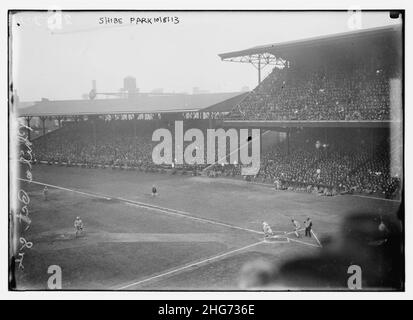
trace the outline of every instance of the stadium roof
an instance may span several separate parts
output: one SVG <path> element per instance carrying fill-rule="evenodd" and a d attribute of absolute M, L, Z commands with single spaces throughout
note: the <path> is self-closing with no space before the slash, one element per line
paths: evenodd
<path fill-rule="evenodd" d="M 184 112 L 199 111 L 208 107 L 217 105 L 235 97 L 240 96 L 240 92 L 231 92 L 229 93 L 215 93 L 195 94 L 191 95 L 187 94 L 140 94 L 136 97 L 129 99 L 107 99 L 85 100 L 43 100 L 35 103 L 30 107 L 17 109 L 17 113 L 19 117 L 28 116 L 61 116 L 84 115 L 111 114 L 140 113 L 165 113 Z"/>
<path fill-rule="evenodd" d="M 202 110 L 204 112 L 227 112 L 231 111 L 233 107 L 241 102 L 249 93 L 250 92 L 245 92 L 243 93 L 235 96 L 226 100 L 213 105 Z"/>
<path fill-rule="evenodd" d="M 370 39 L 379 36 L 386 36 L 394 34 L 396 32 L 401 32 L 401 27 L 400 23 L 395 25 L 366 29 L 349 32 L 333 34 L 284 42 L 258 46 L 243 50 L 230 52 L 219 54 L 219 56 L 222 60 L 234 58 L 242 56 L 248 56 L 258 54 L 270 53 L 276 56 L 282 56 L 283 54 L 287 54 L 297 48 L 321 46 L 327 44 L 333 44 L 341 41 L 350 39 L 352 40 L 369 38 Z"/>

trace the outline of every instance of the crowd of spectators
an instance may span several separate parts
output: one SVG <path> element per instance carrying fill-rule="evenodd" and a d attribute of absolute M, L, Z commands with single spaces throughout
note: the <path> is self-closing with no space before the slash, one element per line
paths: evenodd
<path fill-rule="evenodd" d="M 368 64 L 365 60 L 355 63 L 348 63 L 318 66 L 316 67 L 311 65 L 286 67 L 282 69 L 274 68 L 271 74 L 229 113 L 228 118 L 246 120 L 388 120 L 390 116 L 390 80 L 393 70 L 381 60 L 373 58 Z"/>
<path fill-rule="evenodd" d="M 63 163 L 69 165 L 80 164 L 89 167 L 103 166 L 120 167 L 141 167 L 145 169 L 154 167 L 152 159 L 152 150 L 154 145 L 151 140 L 151 136 L 127 134 L 123 132 L 113 133 L 113 126 L 106 123 L 100 123 L 94 128 L 91 123 L 86 121 L 67 125 L 38 139 L 34 140 L 34 146 L 35 156 L 37 161 L 46 161 L 50 163 Z"/>
<path fill-rule="evenodd" d="M 284 189 L 317 193 L 323 195 L 335 195 L 341 193 L 366 193 L 392 197 L 400 188 L 400 179 L 390 174 L 390 151 L 386 133 L 369 135 L 374 130 L 366 129 L 362 132 L 343 130 L 301 129 L 291 133 L 289 139 L 276 144 L 261 154 L 261 163 L 259 172 L 254 177 L 246 176 L 245 179 L 272 184 L 278 189 Z M 152 151 L 156 143 L 151 141 L 150 129 L 136 132 L 125 122 L 116 129 L 116 123 L 101 123 L 94 126 L 86 121 L 65 126 L 33 141 L 36 161 L 90 167 L 134 168 L 146 171 L 156 171 L 170 168 L 173 173 L 180 172 L 199 174 L 203 171 L 210 177 L 241 177 L 241 165 L 236 163 L 224 165 L 218 164 L 209 166 L 205 164 L 173 166 L 161 166 L 153 164 Z"/>
<path fill-rule="evenodd" d="M 152 153 L 153 149 L 157 143 L 152 141 L 152 133 L 155 128 L 141 128 L 136 131 L 133 124 L 135 123 L 121 120 L 122 124 L 115 121 L 106 122 L 100 121 L 94 124 L 88 121 L 68 124 L 33 141 L 35 157 L 36 161 L 44 161 L 51 164 L 57 163 L 70 166 L 79 165 L 86 167 L 103 167 L 139 169 L 146 171 L 157 171 L 165 169 L 173 169 L 174 174 L 178 171 L 185 174 L 189 171 L 193 174 L 198 174 L 207 165 L 197 164 L 190 165 L 186 164 L 169 164 L 155 165 L 152 159 Z M 191 142 L 184 142 L 184 149 L 189 143 Z"/>
<path fill-rule="evenodd" d="M 335 136 L 330 134 L 327 138 L 315 135 L 309 135 L 307 131 L 303 131 L 292 136 L 290 143 L 291 147 L 287 148 L 286 142 L 277 145 L 263 155 L 261 169 L 255 179 L 262 182 L 273 183 L 276 188 L 312 192 L 324 195 L 333 195 L 341 193 L 357 193 L 372 194 L 392 198 L 400 189 L 400 179 L 397 175 L 391 176 L 390 149 L 388 141 L 383 137 L 367 137 L 361 138 L 357 135 L 352 136 L 343 134 Z"/>

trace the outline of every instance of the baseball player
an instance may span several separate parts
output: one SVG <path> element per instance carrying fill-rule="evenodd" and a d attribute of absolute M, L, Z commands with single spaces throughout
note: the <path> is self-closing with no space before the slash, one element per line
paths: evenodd
<path fill-rule="evenodd" d="M 83 231 L 83 223 L 79 216 L 77 217 L 76 218 L 74 222 L 75 234 L 75 236 L 76 238 L 79 233 L 81 234 Z"/>
<path fill-rule="evenodd" d="M 270 226 L 267 222 L 263 221 L 262 225 L 264 234 L 264 237 L 267 238 L 273 235 L 273 232 Z"/>
<path fill-rule="evenodd" d="M 294 228 L 294 230 L 293 230 L 297 238 L 300 238 L 299 231 L 301 227 L 301 226 L 297 220 L 293 219 L 290 220 L 292 221 Z"/>

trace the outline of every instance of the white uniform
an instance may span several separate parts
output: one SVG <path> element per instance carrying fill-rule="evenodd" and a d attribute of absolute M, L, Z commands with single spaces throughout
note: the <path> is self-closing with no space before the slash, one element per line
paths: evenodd
<path fill-rule="evenodd" d="M 294 220 L 292 222 L 294 226 L 294 232 L 297 238 L 299 237 L 299 233 L 298 232 L 301 227 L 298 221 Z"/>
<path fill-rule="evenodd" d="M 76 237 L 78 233 L 83 231 L 83 223 L 81 219 L 76 219 L 74 222 L 74 226 L 76 235 Z"/>
<path fill-rule="evenodd" d="M 265 222 L 263 222 L 263 226 L 264 236 L 267 237 L 271 236 L 273 233 L 273 232 L 270 226 Z"/>

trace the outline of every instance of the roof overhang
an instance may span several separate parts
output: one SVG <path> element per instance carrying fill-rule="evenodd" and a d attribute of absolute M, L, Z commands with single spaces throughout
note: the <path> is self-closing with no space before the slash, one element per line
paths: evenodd
<path fill-rule="evenodd" d="M 271 54 L 277 57 L 282 57 L 288 55 L 288 52 L 299 47 L 303 48 L 305 47 L 318 46 L 346 39 L 363 39 L 367 37 L 369 38 L 397 32 L 401 32 L 402 27 L 399 23 L 394 25 L 360 30 L 349 32 L 333 34 L 296 40 L 253 47 L 248 49 L 223 53 L 217 55 L 223 60 L 232 61 L 229 59 L 256 55 Z"/>
<path fill-rule="evenodd" d="M 178 113 L 195 112 L 199 112 L 201 109 L 176 109 L 172 110 L 146 110 L 132 111 L 128 110 L 124 111 L 121 110 L 111 111 L 110 110 L 98 112 L 75 112 L 77 113 L 63 112 L 58 113 L 52 112 L 40 112 L 35 114 L 29 113 L 31 112 L 25 113 L 18 113 L 18 117 L 53 117 L 57 116 L 61 117 L 84 116 L 99 115 L 103 115 L 138 114 L 148 114 L 171 113 Z"/>
<path fill-rule="evenodd" d="M 221 123 L 224 127 L 245 128 L 265 128 L 269 129 L 282 128 L 294 128 L 307 127 L 340 128 L 388 128 L 394 125 L 400 126 L 401 121 L 382 120 L 373 121 L 375 120 L 348 120 L 344 121 L 326 120 L 312 121 L 290 120 L 225 120 Z"/>
<path fill-rule="evenodd" d="M 189 95 L 185 94 L 155 95 L 145 95 L 132 99 L 107 99 L 85 100 L 45 100 L 37 102 L 29 107 L 15 110 L 18 117 L 45 117 L 58 116 L 65 117 L 81 115 L 104 115 L 127 114 L 185 113 L 194 112 L 199 112 L 206 108 L 226 101 L 229 99 L 239 96 L 241 92 L 228 92 L 224 93 L 210 93 Z"/>

